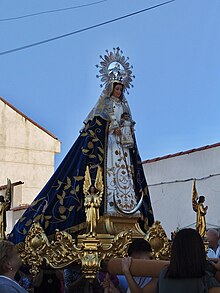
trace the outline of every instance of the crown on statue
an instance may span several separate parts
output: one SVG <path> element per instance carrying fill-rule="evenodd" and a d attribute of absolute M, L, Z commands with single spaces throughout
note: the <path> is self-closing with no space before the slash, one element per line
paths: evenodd
<path fill-rule="evenodd" d="M 100 75 L 96 75 L 96 77 L 101 79 L 102 84 L 99 86 L 104 87 L 108 87 L 111 83 L 116 82 L 123 84 L 125 90 L 128 92 L 128 89 L 133 86 L 131 83 L 133 78 L 136 76 L 132 75 L 132 70 L 130 70 L 134 67 L 131 65 L 130 67 L 129 61 L 128 63 L 129 58 L 125 58 L 122 54 L 123 54 L 123 52 L 118 46 L 117 48 L 113 48 L 113 52 L 111 51 L 110 53 L 107 49 L 105 55 L 99 57 L 101 58 L 100 65 L 96 65 L 96 67 L 101 69 L 99 71 Z"/>

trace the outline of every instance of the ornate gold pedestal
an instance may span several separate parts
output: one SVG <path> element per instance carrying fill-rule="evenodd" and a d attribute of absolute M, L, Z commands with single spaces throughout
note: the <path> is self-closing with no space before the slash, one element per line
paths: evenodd
<path fill-rule="evenodd" d="M 79 235 L 77 239 L 78 243 L 77 244 L 69 233 L 57 231 L 55 235 L 55 240 L 50 242 L 45 234 L 43 229 L 39 223 L 34 223 L 28 233 L 24 243 L 19 249 L 23 263 L 31 267 L 30 271 L 34 276 L 38 273 L 41 266 L 45 263 L 55 269 L 63 268 L 74 262 L 81 263 L 82 267 L 82 271 L 87 279 L 94 279 L 98 270 L 101 268 L 101 261 L 110 259 L 112 257 L 123 257 L 126 253 L 128 245 L 131 243 L 131 233 L 127 232 L 122 232 L 115 236 L 110 234 L 101 234 L 91 233 Z"/>
<path fill-rule="evenodd" d="M 126 254 L 128 246 L 131 242 L 132 237 L 139 238 L 145 235 L 140 228 L 138 222 L 138 217 L 131 217 L 123 215 L 113 216 L 105 215 L 101 217 L 98 215 L 104 189 L 101 167 L 99 165 L 96 177 L 95 186 L 92 185 L 89 166 L 87 166 L 83 188 L 85 199 L 84 203 L 86 216 L 86 221 L 85 225 L 87 233 L 80 235 L 78 234 L 76 239 L 73 239 L 71 235 L 64 231 L 56 231 L 54 238 L 50 243 L 43 229 L 39 223 L 34 223 L 26 236 L 24 244 L 20 248 L 21 256 L 24 263 L 31 267 L 30 271 L 34 276 L 38 273 L 41 266 L 45 263 L 55 269 L 63 268 L 74 262 L 81 263 L 82 271 L 87 279 L 91 280 L 95 278 L 97 271 L 101 269 L 101 260 L 108 260 L 113 257 L 122 257 Z"/>
<path fill-rule="evenodd" d="M 153 250 L 153 254 L 156 259 L 168 259 L 170 251 L 170 244 L 162 227 L 158 221 L 155 222 L 146 235 L 141 231 L 136 220 L 133 218 L 120 218 L 108 216 L 100 218 L 97 228 L 112 232 L 110 233 L 98 233 L 94 232 L 80 235 L 78 235 L 76 240 L 67 232 L 56 231 L 55 240 L 49 241 L 43 229 L 39 223 L 34 223 L 27 235 L 24 243 L 19 248 L 23 263 L 31 267 L 30 272 L 35 276 L 39 271 L 40 267 L 46 263 L 48 265 L 55 269 L 64 268 L 74 262 L 80 263 L 82 267 L 82 271 L 87 279 L 91 280 L 95 278 L 97 272 L 101 267 L 101 262 L 104 260 L 108 260 L 113 257 L 122 257 L 126 255 L 127 250 L 132 238 L 141 237 L 145 236 L 146 240 L 150 242 Z"/>

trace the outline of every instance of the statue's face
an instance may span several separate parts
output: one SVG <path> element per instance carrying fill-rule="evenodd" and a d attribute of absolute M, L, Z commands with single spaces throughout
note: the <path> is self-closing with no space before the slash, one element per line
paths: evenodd
<path fill-rule="evenodd" d="M 91 186 L 90 190 L 92 194 L 93 193 L 95 192 L 95 187 Z"/>
<path fill-rule="evenodd" d="M 113 94 L 113 96 L 119 98 L 121 97 L 122 91 L 123 89 L 122 85 L 118 84 L 114 87 Z"/>
<path fill-rule="evenodd" d="M 129 120 L 129 115 L 127 114 L 124 115 L 124 120 Z"/>

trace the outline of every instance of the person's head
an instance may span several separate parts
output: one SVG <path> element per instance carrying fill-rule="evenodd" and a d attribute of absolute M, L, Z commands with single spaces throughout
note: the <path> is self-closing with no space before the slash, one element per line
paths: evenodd
<path fill-rule="evenodd" d="M 4 203 L 5 201 L 4 196 L 2 195 L 0 195 L 0 203 Z"/>
<path fill-rule="evenodd" d="M 174 238 L 171 248 L 171 255 L 170 264 L 168 268 L 167 275 L 168 278 L 191 278 L 202 277 L 205 273 L 206 260 L 206 256 L 204 244 L 202 239 L 200 235 L 196 230 L 188 228 L 189 229 L 183 229 L 178 232 Z"/>
<path fill-rule="evenodd" d="M 129 113 L 125 112 L 123 114 L 122 112 L 121 119 L 128 120 L 129 120 L 130 116 Z"/>
<path fill-rule="evenodd" d="M 205 196 L 199 196 L 198 204 L 199 203 L 204 203 L 205 201 Z"/>
<path fill-rule="evenodd" d="M 123 85 L 120 83 L 115 82 L 113 85 L 112 95 L 117 98 L 121 98 L 123 91 Z"/>
<path fill-rule="evenodd" d="M 219 232 L 215 229 L 209 229 L 206 234 L 207 236 L 207 240 L 209 244 L 209 247 L 212 248 L 216 248 L 218 246 L 219 236 Z"/>
<path fill-rule="evenodd" d="M 135 239 L 129 246 L 128 251 L 128 255 L 133 258 L 136 259 L 151 259 L 152 255 L 151 256 L 152 251 L 151 247 L 149 243 L 150 242 L 148 242 L 142 238 L 138 239 Z"/>
<path fill-rule="evenodd" d="M 9 241 L 4 240 L 0 241 L 0 273 L 1 275 L 14 276 L 19 269 L 21 265 L 21 260 L 18 254 L 16 246 L 11 242 Z"/>

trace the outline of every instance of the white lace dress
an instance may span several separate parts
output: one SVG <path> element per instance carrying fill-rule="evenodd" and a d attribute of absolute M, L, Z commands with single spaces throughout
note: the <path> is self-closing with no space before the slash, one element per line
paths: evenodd
<path fill-rule="evenodd" d="M 131 160 L 130 159 L 129 148 L 123 147 L 120 143 L 120 137 L 115 134 L 114 130 L 119 127 L 121 116 L 127 109 L 125 109 L 125 105 L 118 99 L 114 97 L 111 97 L 113 104 L 113 110 L 114 112 L 110 114 L 111 118 L 111 123 L 109 129 L 108 139 L 107 158 L 107 213 L 111 215 L 117 215 L 124 212 L 127 213 L 132 213 L 134 216 L 135 208 L 137 207 L 137 203 L 132 176 Z M 139 212 L 136 212 L 135 215 L 139 215 Z"/>

